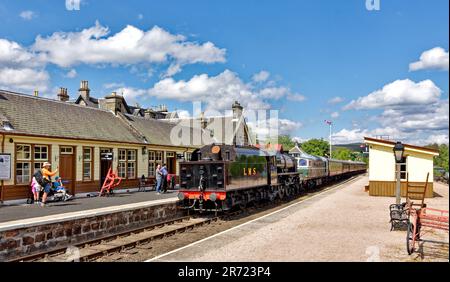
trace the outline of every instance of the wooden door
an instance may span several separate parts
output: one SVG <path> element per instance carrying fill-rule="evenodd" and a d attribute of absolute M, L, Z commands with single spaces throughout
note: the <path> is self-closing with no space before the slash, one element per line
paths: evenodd
<path fill-rule="evenodd" d="M 63 184 L 66 188 L 70 194 L 75 195 L 75 166 L 74 147 L 60 147 L 59 168 L 59 176 L 63 179 Z"/>
<path fill-rule="evenodd" d="M 106 178 L 108 172 L 111 167 L 112 169 L 113 153 L 112 149 L 106 148 L 101 148 L 100 153 L 100 186 L 101 188 Z"/>

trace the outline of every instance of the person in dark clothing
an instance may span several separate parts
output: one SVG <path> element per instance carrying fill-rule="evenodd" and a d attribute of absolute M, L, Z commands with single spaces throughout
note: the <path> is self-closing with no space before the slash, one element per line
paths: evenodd
<path fill-rule="evenodd" d="M 163 193 L 167 192 L 167 177 L 168 173 L 166 165 L 167 164 L 163 164 L 163 167 L 161 168 L 162 180 L 162 189 L 161 189 Z"/>

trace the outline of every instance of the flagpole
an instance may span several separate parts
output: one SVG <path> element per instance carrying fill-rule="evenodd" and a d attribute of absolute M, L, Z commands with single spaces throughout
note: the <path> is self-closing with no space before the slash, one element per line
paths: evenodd
<path fill-rule="evenodd" d="M 329 159 L 333 158 L 332 157 L 332 123 L 330 120 L 329 126 L 330 130 L 329 141 Z"/>

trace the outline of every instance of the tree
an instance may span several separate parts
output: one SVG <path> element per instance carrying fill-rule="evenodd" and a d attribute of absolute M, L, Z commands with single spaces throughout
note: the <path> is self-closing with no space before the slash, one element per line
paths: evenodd
<path fill-rule="evenodd" d="M 301 147 L 306 153 L 318 156 L 322 156 L 323 157 L 329 154 L 329 144 L 328 142 L 323 140 L 324 139 L 312 139 L 302 143 Z"/>
<path fill-rule="evenodd" d="M 439 156 L 435 157 L 434 160 L 434 166 L 444 168 L 448 173 L 449 169 L 449 146 L 446 144 L 440 144 L 442 145 L 435 144 L 431 144 L 427 146 L 426 147 L 434 149 L 439 151 Z"/>
<path fill-rule="evenodd" d="M 284 151 L 288 151 L 293 148 L 295 147 L 295 143 L 293 142 L 291 137 L 288 135 L 280 135 L 278 138 L 278 144 L 281 144 L 283 147 Z"/>
<path fill-rule="evenodd" d="M 332 151 L 332 158 L 340 160 L 354 160 L 358 157 L 352 151 L 346 148 L 338 148 Z"/>

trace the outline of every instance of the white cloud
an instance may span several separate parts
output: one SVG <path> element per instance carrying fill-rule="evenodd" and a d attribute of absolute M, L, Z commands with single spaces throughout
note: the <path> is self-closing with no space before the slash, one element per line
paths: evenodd
<path fill-rule="evenodd" d="M 294 137 L 291 139 L 294 143 L 295 142 L 300 144 L 308 141 L 309 139 L 310 141 L 310 138 Z"/>
<path fill-rule="evenodd" d="M 263 82 L 267 80 L 269 78 L 270 74 L 268 71 L 264 71 L 264 70 L 258 73 L 253 75 L 252 80 L 255 82 Z"/>
<path fill-rule="evenodd" d="M 22 11 L 19 15 L 22 19 L 26 20 L 30 20 L 34 18 L 36 15 L 33 11 L 29 10 L 25 10 L 27 11 Z"/>
<path fill-rule="evenodd" d="M 330 116 L 333 118 L 338 118 L 340 116 L 339 112 L 333 112 L 333 114 L 332 112 Z"/>
<path fill-rule="evenodd" d="M 101 64 L 126 65 L 144 63 L 156 63 L 160 64 L 169 63 L 173 64 L 171 72 L 178 71 L 182 65 L 200 63 L 224 63 L 226 50 L 217 48 L 212 42 L 201 43 L 187 41 L 185 36 L 172 34 L 157 26 L 147 31 L 129 25 L 117 33 L 110 35 L 110 30 L 96 22 L 95 26 L 83 30 L 79 32 L 56 32 L 47 37 L 37 36 L 32 49 L 45 55 L 47 62 L 55 64 L 61 67 L 68 67 L 80 64 Z"/>
<path fill-rule="evenodd" d="M 409 66 L 409 71 L 414 71 L 430 69 L 444 70 L 447 71 L 449 70 L 449 53 L 444 49 L 440 47 L 436 47 L 426 51 L 421 54 L 419 61 L 411 63 Z"/>
<path fill-rule="evenodd" d="M 179 118 L 183 119 L 184 118 L 190 118 L 191 116 L 190 112 L 186 110 L 178 110 L 176 111 L 177 113 Z"/>
<path fill-rule="evenodd" d="M 40 55 L 29 51 L 16 42 L 0 38 L 0 67 L 40 67 L 45 65 L 44 58 Z"/>
<path fill-rule="evenodd" d="M 336 133 L 332 133 L 332 143 L 335 144 L 361 143 L 364 142 L 364 137 L 388 136 L 390 136 L 390 138 L 394 138 L 398 140 L 408 137 L 395 128 L 391 127 L 386 127 L 384 128 L 377 128 L 372 130 L 366 129 L 343 129 Z"/>
<path fill-rule="evenodd" d="M 329 100 L 328 101 L 329 104 L 337 104 L 342 102 L 345 100 L 341 97 L 337 96 L 338 97 L 335 97 Z"/>
<path fill-rule="evenodd" d="M 103 88 L 108 89 L 121 88 L 125 87 L 125 84 L 123 83 L 119 83 L 114 82 L 110 83 L 107 83 L 103 84 Z"/>
<path fill-rule="evenodd" d="M 166 78 L 156 83 L 152 88 L 148 90 L 148 95 L 163 99 L 173 99 L 181 101 L 198 101 L 206 103 L 207 110 L 214 110 L 218 111 L 229 110 L 234 101 L 238 101 L 247 109 L 267 109 L 271 106 L 264 100 L 276 98 L 268 94 L 278 92 L 277 96 L 284 94 L 286 90 L 281 90 L 271 89 L 267 90 L 263 89 L 258 91 L 252 88 L 251 85 L 245 83 L 239 78 L 237 74 L 229 70 L 228 69 L 216 76 L 210 76 L 206 74 L 196 75 L 187 81 L 183 80 L 176 81 L 172 78 Z"/>
<path fill-rule="evenodd" d="M 77 75 L 77 71 L 75 69 L 71 69 L 70 71 L 65 74 L 65 77 L 70 78 L 75 78 Z"/>
<path fill-rule="evenodd" d="M 288 100 L 291 101 L 298 102 L 302 102 L 306 100 L 306 97 L 300 94 L 288 94 L 287 97 Z"/>
<path fill-rule="evenodd" d="M 431 135 L 420 143 L 423 145 L 434 144 L 434 143 L 441 144 L 449 144 L 449 136 L 447 131 L 447 134 L 445 134 Z"/>
<path fill-rule="evenodd" d="M 252 119 L 247 121 L 247 125 L 250 127 L 251 133 L 257 136 L 258 140 L 262 141 L 266 141 L 267 139 L 271 139 L 277 135 L 290 135 L 296 130 L 297 130 L 303 126 L 301 122 L 285 119 L 270 117 L 270 118 L 254 120 Z"/>
<path fill-rule="evenodd" d="M 397 80 L 385 86 L 380 90 L 373 92 L 368 95 L 352 101 L 344 107 L 345 110 L 352 109 L 372 109 L 397 106 L 423 105 L 437 102 L 438 101 L 442 91 L 430 80 L 426 80 L 416 83 L 408 79 L 403 80 Z"/>
<path fill-rule="evenodd" d="M 43 91 L 47 91 L 48 89 L 49 76 L 47 72 L 43 70 L 37 70 L 29 68 L 22 68 L 18 69 L 8 68 L 0 68 L 0 88 L 4 89 L 13 90 L 17 90 L 32 91 L 36 90 Z"/>

